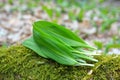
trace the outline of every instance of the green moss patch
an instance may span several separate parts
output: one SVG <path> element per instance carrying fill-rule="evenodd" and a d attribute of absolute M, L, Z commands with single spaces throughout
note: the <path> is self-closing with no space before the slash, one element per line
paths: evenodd
<path fill-rule="evenodd" d="M 35 53 L 31 50 L 21 45 L 15 45 L 17 46 L 12 46 L 9 48 L 1 48 L 0 51 L 0 80 L 91 80 L 89 79 L 94 80 L 119 80 L 120 78 L 120 56 L 114 55 L 106 55 L 96 56 L 96 57 L 99 61 L 100 62 L 96 63 L 94 67 L 78 66 L 80 67 L 70 66 L 61 65 L 49 59 L 46 59 L 41 57 Z"/>

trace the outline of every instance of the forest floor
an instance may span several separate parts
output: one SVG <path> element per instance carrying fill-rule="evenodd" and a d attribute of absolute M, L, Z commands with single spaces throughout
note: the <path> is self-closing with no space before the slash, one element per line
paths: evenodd
<path fill-rule="evenodd" d="M 85 0 L 86 1 L 81 0 L 81 2 L 77 2 L 78 0 L 73 1 L 71 0 L 68 2 L 69 1 L 60 0 L 56 1 L 52 0 L 40 1 L 38 0 L 29 2 L 31 1 L 27 0 L 26 1 L 20 0 L 14 0 L 16 1 L 10 0 L 0 0 L 0 43 L 1 47 L 4 46 L 8 46 L 19 42 L 20 43 L 24 40 L 32 35 L 32 23 L 38 20 L 45 20 L 53 22 L 58 24 L 63 25 L 70 29 L 85 40 L 90 44 L 97 47 L 99 53 L 106 53 L 111 54 L 115 53 L 116 54 L 120 54 L 120 4 L 120 0 L 109 0 L 107 1 L 101 0 L 101 2 L 98 0 L 92 0 L 95 2 L 90 3 Z"/>

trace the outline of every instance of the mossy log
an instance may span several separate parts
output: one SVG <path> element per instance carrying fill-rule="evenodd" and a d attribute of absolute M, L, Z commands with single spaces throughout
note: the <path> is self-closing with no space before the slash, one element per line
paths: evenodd
<path fill-rule="evenodd" d="M 31 50 L 21 45 L 15 45 L 17 46 L 12 46 L 9 48 L 0 48 L 0 80 L 120 80 L 120 56 L 114 55 L 106 55 L 96 56 L 96 57 L 99 61 L 97 64 L 96 62 L 94 67 L 78 66 L 69 66 L 61 65 L 52 60 L 43 58 L 38 55 Z"/>

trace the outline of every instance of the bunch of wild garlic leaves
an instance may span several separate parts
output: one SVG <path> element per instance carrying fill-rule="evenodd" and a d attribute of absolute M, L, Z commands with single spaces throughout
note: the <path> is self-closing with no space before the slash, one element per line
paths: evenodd
<path fill-rule="evenodd" d="M 71 31 L 62 26 L 49 22 L 45 21 L 36 21 L 38 22 L 34 22 L 33 27 L 33 36 L 29 38 L 23 42 L 23 45 L 31 49 L 41 56 L 45 58 L 49 58 L 61 64 L 68 65 L 78 66 L 82 65 L 87 66 L 95 66 L 92 64 L 88 64 L 87 61 L 93 61 L 97 62 L 97 60 L 93 58 L 94 57 L 92 56 L 97 54 L 93 53 L 93 50 L 96 49 L 87 44 L 84 40 L 80 38 Z"/>

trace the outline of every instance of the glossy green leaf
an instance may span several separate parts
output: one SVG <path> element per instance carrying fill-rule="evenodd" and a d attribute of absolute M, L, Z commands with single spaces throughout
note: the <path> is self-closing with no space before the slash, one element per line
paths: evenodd
<path fill-rule="evenodd" d="M 84 60 L 88 60 L 97 62 L 97 60 L 93 58 L 93 55 L 96 55 L 94 54 L 90 51 L 96 49 L 95 48 L 90 46 L 90 45 L 86 43 L 83 39 L 79 38 L 78 36 L 68 29 L 65 28 L 65 27 L 52 23 L 45 21 L 38 21 L 33 24 L 33 37 L 32 37 L 28 39 L 23 42 L 23 45 L 31 49 L 41 56 L 45 58 L 49 58 L 61 64 L 68 65 L 81 66 L 79 65 L 89 66 L 93 66 L 93 64 L 89 64 Z M 86 49 L 89 50 L 89 51 L 86 51 Z"/>

